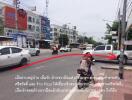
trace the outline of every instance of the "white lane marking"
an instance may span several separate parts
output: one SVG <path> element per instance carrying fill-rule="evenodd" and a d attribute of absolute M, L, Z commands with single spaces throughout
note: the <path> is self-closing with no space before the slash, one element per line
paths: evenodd
<path fill-rule="evenodd" d="M 103 94 L 101 93 L 101 89 L 103 89 L 104 83 L 104 78 L 102 78 L 101 82 L 102 80 L 102 83 L 98 82 L 100 83 L 97 83 L 93 86 L 95 89 L 100 88 L 100 90 L 95 90 L 91 91 L 88 97 L 88 100 L 92 99 L 91 100 L 93 99 L 91 98 L 97 98 L 98 100 L 102 100 Z M 105 75 L 105 73 L 102 73 L 99 75 Z M 102 76 L 102 77 L 103 77 L 104 76 Z"/>
<path fill-rule="evenodd" d="M 38 67 L 34 68 L 36 69 L 40 69 L 45 67 L 47 66 L 40 66 Z"/>
<path fill-rule="evenodd" d="M 70 91 L 63 99 L 64 100 L 69 100 L 75 92 L 76 90 L 77 92 L 77 86 L 73 87 Z"/>
<path fill-rule="evenodd" d="M 90 92 L 90 93 L 88 97 L 89 98 L 93 98 L 94 97 L 99 98 L 100 94 L 101 93 L 97 91 L 94 91 Z"/>
<path fill-rule="evenodd" d="M 93 86 L 95 87 L 101 87 L 101 89 L 104 85 L 104 83 L 98 83 Z"/>
<path fill-rule="evenodd" d="M 101 94 L 99 98 L 99 100 L 102 100 L 103 98 L 103 94 Z"/>

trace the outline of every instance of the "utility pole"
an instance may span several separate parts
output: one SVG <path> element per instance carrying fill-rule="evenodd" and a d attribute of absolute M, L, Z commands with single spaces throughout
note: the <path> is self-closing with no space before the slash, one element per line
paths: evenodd
<path fill-rule="evenodd" d="M 119 78 L 122 79 L 123 79 L 124 69 L 124 54 L 125 44 L 124 46 L 125 38 L 126 33 L 125 35 L 126 29 L 126 12 L 127 4 L 127 0 L 123 0 L 124 4 L 123 2 L 123 10 L 122 23 L 122 28 L 121 32 L 122 30 L 121 39 L 121 44 L 120 53 L 119 66 Z"/>
<path fill-rule="evenodd" d="M 48 10 L 49 4 L 49 0 L 46 0 L 46 7 L 45 12 L 45 16 L 48 17 Z"/>
<path fill-rule="evenodd" d="M 18 32 L 18 22 L 17 13 L 19 12 L 17 12 L 19 8 L 20 1 L 19 0 L 15 0 L 13 1 L 15 8 L 15 14 L 16 26 L 16 32 Z M 17 47 L 18 45 L 18 39 L 17 41 Z"/>

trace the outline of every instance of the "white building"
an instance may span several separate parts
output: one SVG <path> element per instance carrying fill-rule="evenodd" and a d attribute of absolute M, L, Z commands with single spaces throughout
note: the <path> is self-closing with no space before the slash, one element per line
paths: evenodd
<path fill-rule="evenodd" d="M 78 40 L 78 32 L 76 31 L 77 30 L 72 27 L 71 29 L 69 26 L 65 25 L 61 26 L 53 24 L 51 26 L 51 32 L 53 35 L 53 43 L 55 44 L 59 44 L 59 36 L 62 34 L 66 34 L 68 36 L 69 40 L 69 44 L 76 44 Z"/>
<path fill-rule="evenodd" d="M 38 15 L 30 11 L 27 11 L 27 30 L 26 31 L 27 35 L 27 39 L 30 45 L 31 43 L 32 47 L 34 45 L 37 47 L 39 47 L 39 41 L 41 38 L 41 17 Z"/>
<path fill-rule="evenodd" d="M 62 35 L 62 26 L 57 25 L 53 24 L 51 24 L 51 31 L 53 40 L 53 44 L 59 44 L 59 39 L 61 33 Z"/>

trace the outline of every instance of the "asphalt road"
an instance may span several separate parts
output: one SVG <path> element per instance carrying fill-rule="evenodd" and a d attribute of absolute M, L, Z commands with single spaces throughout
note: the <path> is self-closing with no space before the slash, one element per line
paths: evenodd
<path fill-rule="evenodd" d="M 0 72 L 0 100 L 81 100 L 81 98 L 84 98 L 84 100 L 87 100 L 87 96 L 88 96 L 90 92 L 76 92 L 71 90 L 75 90 L 77 73 L 76 74 L 76 69 L 79 67 L 80 57 L 63 57 L 65 58 L 60 58 L 49 61 L 34 65 L 18 70 L 11 69 L 6 71 Z M 110 64 L 108 63 L 97 62 L 93 67 L 93 69 L 95 76 L 99 76 L 97 75 L 104 72 L 103 71 L 100 67 L 102 66 L 115 65 L 111 63 Z M 46 58 L 52 56 L 50 52 L 48 53 L 41 53 L 40 56 L 35 56 L 31 58 L 31 62 L 32 62 Z M 72 51 L 72 53 L 78 53 L 81 51 L 75 51 Z"/>

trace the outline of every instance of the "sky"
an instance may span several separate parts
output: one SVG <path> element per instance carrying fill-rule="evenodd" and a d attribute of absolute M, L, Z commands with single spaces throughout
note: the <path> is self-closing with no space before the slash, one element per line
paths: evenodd
<path fill-rule="evenodd" d="M 106 30 L 106 23 L 110 23 L 112 22 L 107 22 L 102 20 L 108 20 L 112 21 L 116 19 L 118 2 L 120 0 L 49 0 L 49 2 L 48 15 L 50 19 L 52 24 L 62 25 L 64 24 L 68 24 L 71 26 L 77 26 L 78 31 L 81 33 L 86 33 L 87 36 L 92 36 L 97 39 L 103 36 Z M 44 14 L 45 8 L 45 0 L 20 0 L 22 6 L 28 7 L 28 8 L 32 6 L 37 6 L 37 10 L 36 12 L 40 14 Z M 7 1 L 11 2 L 11 0 L 0 0 L 1 1 Z"/>

